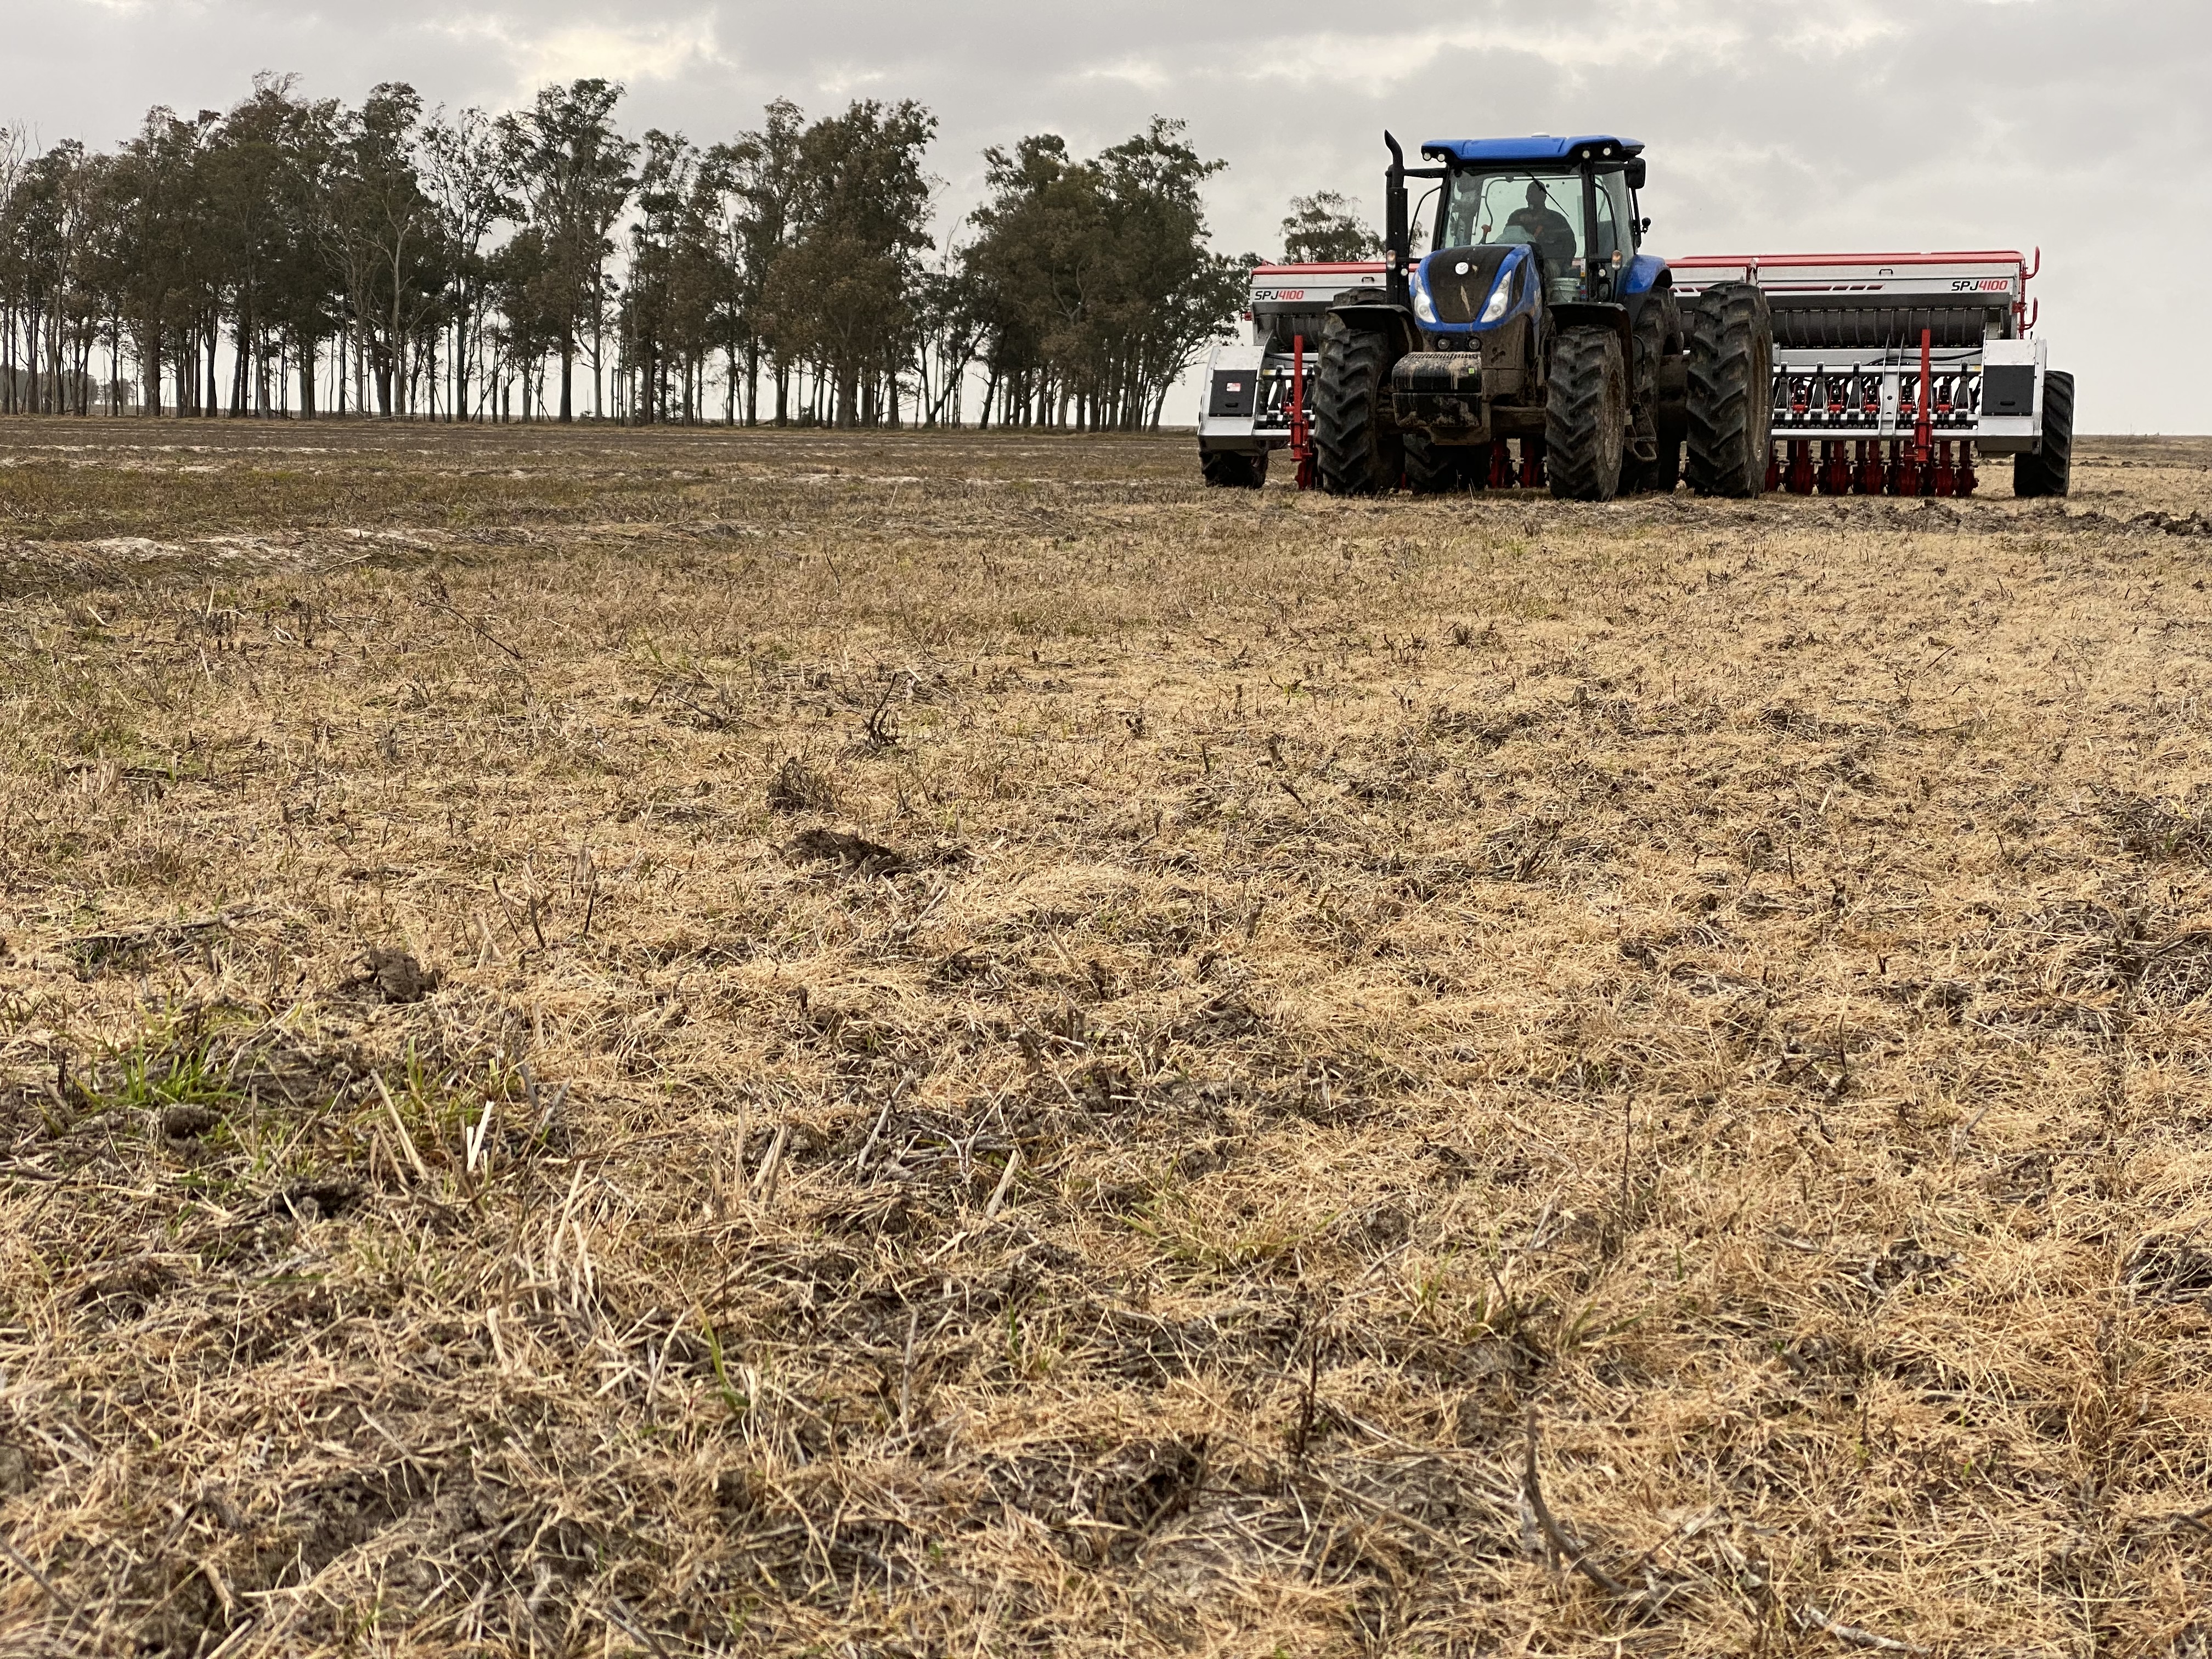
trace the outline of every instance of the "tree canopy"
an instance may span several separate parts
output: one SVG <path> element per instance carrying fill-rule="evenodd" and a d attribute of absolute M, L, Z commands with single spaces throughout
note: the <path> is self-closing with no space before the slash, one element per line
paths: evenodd
<path fill-rule="evenodd" d="M 1221 170 L 1165 118 L 1088 158 L 1048 133 L 986 152 L 987 200 L 946 227 L 936 222 L 944 184 L 927 166 L 937 118 L 920 104 L 865 100 L 820 118 L 777 100 L 757 128 L 703 146 L 677 132 L 623 132 L 621 84 L 597 78 L 546 87 L 510 113 L 433 109 L 405 82 L 378 84 L 356 105 L 304 96 L 295 76 L 262 76 L 229 111 L 150 111 L 137 132 L 106 154 L 72 143 L 37 152 L 18 131 L 0 127 L 0 409 L 17 412 L 258 416 L 342 412 L 454 419 L 762 420 L 866 424 L 958 420 L 977 381 L 983 421 L 1132 427 L 1158 423 L 1167 388 L 1238 308 L 1246 264 L 1212 251 L 1201 191 Z"/>
<path fill-rule="evenodd" d="M 1327 191 L 1293 198 L 1280 228 L 1284 241 L 1284 262 L 1291 264 L 1348 262 L 1379 258 L 1382 251 L 1382 239 L 1356 215 L 1352 204 L 1339 192 Z"/>

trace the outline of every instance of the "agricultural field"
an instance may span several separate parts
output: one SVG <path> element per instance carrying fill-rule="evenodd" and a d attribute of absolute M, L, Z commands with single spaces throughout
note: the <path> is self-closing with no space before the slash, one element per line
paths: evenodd
<path fill-rule="evenodd" d="M 21 1655 L 1820 1655 L 2202 1656 L 2212 1629 L 2212 440 L 2081 440 L 2070 501 L 2014 502 L 1995 468 L 1973 501 L 1388 499 L 1201 490 L 1191 439 L 51 421 L 0 422 L 0 1650 Z"/>

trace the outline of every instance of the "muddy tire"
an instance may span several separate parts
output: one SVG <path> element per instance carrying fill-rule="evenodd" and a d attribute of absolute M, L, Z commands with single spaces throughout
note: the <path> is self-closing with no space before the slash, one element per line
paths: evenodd
<path fill-rule="evenodd" d="M 1267 452 L 1251 453 L 1217 450 L 1201 452 L 1201 470 L 1206 485 L 1217 488 L 1258 489 L 1264 486 L 1267 468 Z"/>
<path fill-rule="evenodd" d="M 1390 338 L 1382 332 L 1348 329 L 1340 319 L 1331 318 L 1324 333 L 1314 394 L 1314 440 L 1322 489 L 1335 495 L 1384 494 L 1396 489 L 1405 465 L 1405 443 L 1388 419 L 1389 374 L 1395 354 Z"/>
<path fill-rule="evenodd" d="M 1718 284 L 1701 296 L 1689 323 L 1686 411 L 1686 475 L 1691 489 L 1703 495 L 1753 497 L 1763 492 L 1771 434 L 1772 325 L 1764 293 L 1750 283 Z"/>
<path fill-rule="evenodd" d="M 2074 422 L 2075 384 L 2070 372 L 2046 371 L 2044 382 L 2044 404 L 2041 447 L 2038 452 L 2016 454 L 2014 459 L 2014 494 L 2018 497 L 2066 496 L 2070 488 L 2070 458 Z"/>
<path fill-rule="evenodd" d="M 1425 432 L 1409 432 L 1402 435 L 1404 482 L 1410 491 L 1420 494 L 1456 493 L 1480 487 L 1481 479 L 1472 475 L 1469 462 L 1474 452 L 1469 447 L 1438 445 Z"/>
<path fill-rule="evenodd" d="M 1616 331 L 1604 328 L 1582 327 L 1565 330 L 1556 338 L 1550 375 L 1545 433 L 1550 490 L 1556 498 L 1595 501 L 1612 500 L 1621 482 L 1629 411 L 1628 373 Z"/>

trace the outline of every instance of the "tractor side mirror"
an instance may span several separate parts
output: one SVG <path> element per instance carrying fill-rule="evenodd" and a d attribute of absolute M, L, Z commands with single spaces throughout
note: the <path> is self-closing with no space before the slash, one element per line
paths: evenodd
<path fill-rule="evenodd" d="M 1644 187 L 1646 178 L 1646 162 L 1643 156 L 1629 158 L 1625 167 L 1625 179 L 1629 190 L 1639 191 Z"/>
<path fill-rule="evenodd" d="M 1432 185 L 1422 197 L 1413 210 L 1409 222 L 1409 237 L 1429 221 L 1431 204 L 1435 200 L 1440 187 Z"/>

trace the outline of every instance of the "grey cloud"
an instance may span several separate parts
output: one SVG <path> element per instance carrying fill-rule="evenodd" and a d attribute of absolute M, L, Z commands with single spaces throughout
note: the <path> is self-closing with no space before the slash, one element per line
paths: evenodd
<path fill-rule="evenodd" d="M 377 80 L 408 79 L 435 101 L 511 103 L 538 73 L 620 75 L 631 85 L 628 118 L 711 138 L 753 124 L 767 98 L 785 94 L 818 112 L 854 96 L 916 97 L 939 112 L 947 225 L 975 197 L 982 146 L 1048 128 L 1085 147 L 1113 142 L 1158 112 L 1188 118 L 1196 143 L 1231 163 L 1212 193 L 1215 229 L 1224 246 L 1268 252 L 1290 194 L 1339 188 L 1378 210 L 1382 127 L 1407 137 L 1542 131 L 1622 131 L 1650 144 L 1655 246 L 1673 252 L 1838 247 L 2042 246 L 2043 326 L 2057 361 L 2081 375 L 2083 424 L 2098 430 L 2212 429 L 2212 340 L 2189 298 L 2212 260 L 2212 194 L 2203 180 L 2212 69 L 2212 15 L 2200 1 L 1893 0 L 1827 8 L 1705 0 L 1571 0 L 1539 8 L 1494 0 L 1427 15 L 1297 0 L 1258 8 L 1141 3 L 1052 7 L 994 0 L 923 6 L 856 0 L 799 5 L 666 0 L 454 6 L 410 0 L 301 6 L 221 0 L 0 0 L 15 72 L 0 112 L 55 137 L 112 143 L 157 100 L 188 109 L 233 102 L 258 69 L 300 71 L 310 92 L 355 98 Z"/>

